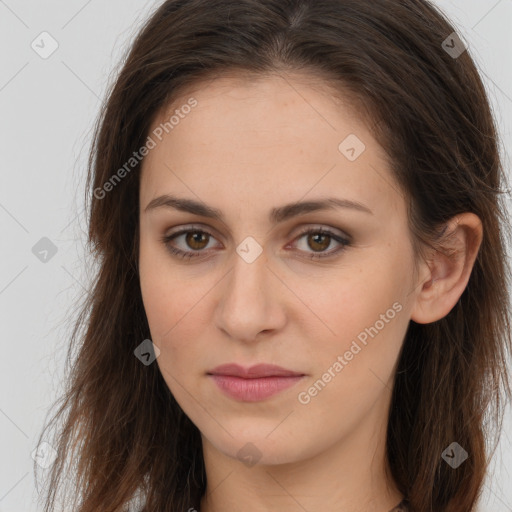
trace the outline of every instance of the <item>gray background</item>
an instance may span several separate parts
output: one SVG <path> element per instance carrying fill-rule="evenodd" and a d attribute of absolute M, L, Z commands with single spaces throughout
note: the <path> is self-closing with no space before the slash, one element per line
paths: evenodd
<path fill-rule="evenodd" d="M 73 307 L 91 273 L 84 263 L 83 247 L 86 236 L 86 222 L 83 209 L 86 158 L 93 126 L 108 83 L 112 80 L 120 58 L 142 22 L 160 2 L 136 0 L 94 0 L 42 1 L 0 0 L 1 64 L 0 68 L 1 150 L 0 225 L 1 230 L 0 301 L 2 336 L 0 367 L 0 512 L 38 511 L 31 454 L 35 448 L 47 410 L 57 396 L 62 385 L 64 357 L 73 319 Z M 504 148 L 511 148 L 512 92 L 512 0 L 436 0 L 437 4 L 447 12 L 466 41 L 484 77 L 500 128 Z M 481 511 L 512 512 L 511 470 L 512 466 L 512 422 L 509 409 L 501 442 L 491 469 L 494 475 L 487 480 Z M 30 46 L 42 31 L 48 31 L 60 46 L 49 58 L 43 59 Z M 45 236 L 58 248 L 56 254 L 44 264 L 33 254 L 32 247 Z M 510 174 L 510 154 L 504 154 L 505 164 Z"/>

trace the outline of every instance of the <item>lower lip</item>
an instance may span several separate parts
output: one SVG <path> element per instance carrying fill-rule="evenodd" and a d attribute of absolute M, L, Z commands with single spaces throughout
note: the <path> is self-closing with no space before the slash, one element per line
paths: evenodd
<path fill-rule="evenodd" d="M 282 377 L 268 377 L 244 379 L 239 377 L 223 375 L 209 375 L 220 389 L 226 394 L 231 397 L 242 401 L 251 402 L 260 401 L 293 386 L 301 380 L 304 376 Z"/>

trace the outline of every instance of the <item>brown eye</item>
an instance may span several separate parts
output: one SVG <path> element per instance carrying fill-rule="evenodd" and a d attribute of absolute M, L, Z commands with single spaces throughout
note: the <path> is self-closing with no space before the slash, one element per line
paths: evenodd
<path fill-rule="evenodd" d="M 306 247 L 300 247 L 300 243 L 296 242 L 300 250 L 299 252 L 305 253 L 306 257 L 313 259 L 327 258 L 336 255 L 350 245 L 350 241 L 340 235 L 329 230 L 321 229 L 312 229 L 310 228 L 303 231 L 296 239 L 298 241 L 305 240 L 305 244 L 301 244 Z M 329 251 L 325 251 L 331 244 L 334 241 L 339 247 Z"/>
<path fill-rule="evenodd" d="M 209 251 L 206 250 L 211 238 L 214 239 L 212 235 L 204 231 L 197 229 L 188 229 L 169 235 L 162 237 L 161 240 L 168 251 L 174 256 L 181 258 L 192 258 L 205 256 Z"/>
<path fill-rule="evenodd" d="M 314 234 L 309 234 L 307 239 L 308 241 L 308 246 L 315 251 L 323 251 L 329 247 L 332 238 L 328 235 L 319 233 L 312 233 Z"/>
<path fill-rule="evenodd" d="M 334 257 L 352 243 L 346 238 L 332 231 L 320 228 L 314 229 L 309 228 L 303 231 L 295 240 L 295 245 L 304 238 L 305 242 L 304 247 L 299 247 L 299 253 L 303 253 L 305 258 L 316 259 Z M 169 252 L 174 256 L 188 259 L 200 257 L 207 257 L 209 252 L 207 249 L 210 241 L 215 239 L 211 234 L 199 229 L 188 229 L 169 235 L 162 237 L 161 240 Z M 333 242 L 339 246 L 332 250 L 326 251 Z"/>
<path fill-rule="evenodd" d="M 207 233 L 199 231 L 191 231 L 186 233 L 185 240 L 186 244 L 192 249 L 197 250 L 202 250 L 207 246 L 209 237 Z M 205 243 L 206 240 L 206 245 Z"/>

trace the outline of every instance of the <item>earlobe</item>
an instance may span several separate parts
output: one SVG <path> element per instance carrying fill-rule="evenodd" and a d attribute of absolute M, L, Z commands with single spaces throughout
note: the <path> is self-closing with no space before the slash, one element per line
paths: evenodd
<path fill-rule="evenodd" d="M 423 280 L 416 283 L 417 289 L 414 306 L 411 312 L 411 319 L 418 323 L 425 324 L 434 322 L 444 317 L 452 310 L 467 286 L 483 237 L 483 228 L 480 218 L 472 213 L 463 213 L 447 222 L 447 228 L 443 237 L 439 242 L 442 249 L 434 252 L 428 263 L 424 264 Z"/>

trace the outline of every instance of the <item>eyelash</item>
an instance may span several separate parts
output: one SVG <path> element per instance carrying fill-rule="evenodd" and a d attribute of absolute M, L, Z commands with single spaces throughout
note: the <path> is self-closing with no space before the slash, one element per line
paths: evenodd
<path fill-rule="evenodd" d="M 306 256 L 306 258 L 319 260 L 320 259 L 332 257 L 344 251 L 350 245 L 350 241 L 327 229 L 321 228 L 307 228 L 299 233 L 295 240 L 298 240 L 306 235 L 315 234 L 326 235 L 333 239 L 337 242 L 341 244 L 341 247 L 335 250 L 332 250 L 326 253 L 312 253 L 311 256 Z M 202 257 L 206 250 L 186 251 L 176 248 L 171 245 L 170 242 L 181 235 L 191 233 L 196 233 L 205 234 L 213 238 L 214 238 L 211 234 L 206 231 L 199 229 L 189 229 L 191 228 L 162 237 L 160 240 L 171 254 L 181 259 L 188 259 L 198 257 Z"/>

